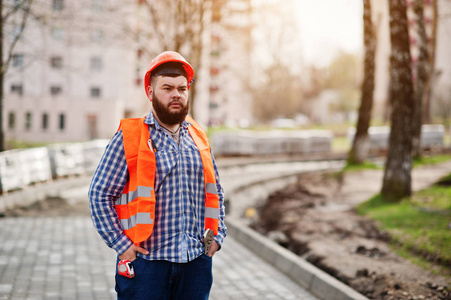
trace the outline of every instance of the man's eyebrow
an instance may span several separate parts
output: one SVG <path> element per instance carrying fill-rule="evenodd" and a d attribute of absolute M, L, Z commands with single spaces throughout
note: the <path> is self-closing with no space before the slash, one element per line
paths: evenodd
<path fill-rule="evenodd" d="M 161 86 L 163 87 L 169 87 L 173 88 L 176 86 L 171 84 L 166 83 Z M 187 88 L 187 85 L 185 84 L 178 86 L 178 88 Z"/>

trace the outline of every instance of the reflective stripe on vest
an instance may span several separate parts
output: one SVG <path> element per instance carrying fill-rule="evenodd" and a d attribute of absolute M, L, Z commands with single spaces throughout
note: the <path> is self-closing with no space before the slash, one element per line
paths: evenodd
<path fill-rule="evenodd" d="M 151 217 L 150 213 L 137 213 L 137 214 L 127 219 L 120 219 L 120 222 L 123 229 L 126 230 L 132 229 L 134 227 L 138 224 L 153 224 L 153 219 L 151 219 Z"/>
<path fill-rule="evenodd" d="M 120 198 L 116 200 L 115 205 L 124 233 L 136 244 L 146 240 L 152 233 L 154 224 L 155 208 L 156 199 L 154 193 L 154 188 L 156 165 L 155 153 L 149 148 L 148 143 L 150 136 L 148 125 L 144 123 L 144 118 L 140 119 L 127 119 L 121 120 L 121 124 L 118 130 L 122 129 L 125 155 L 127 162 L 129 177 L 128 181 Z M 202 160 L 205 182 L 205 227 L 213 230 L 216 236 L 218 229 L 218 222 L 220 213 L 219 206 L 219 200 L 215 177 L 215 173 L 211 156 L 207 135 L 200 126 L 196 123 L 191 118 L 187 117 L 187 121 L 193 125 L 188 127 L 190 135 L 193 139 L 199 151 Z"/>
<path fill-rule="evenodd" d="M 115 205 L 123 205 L 128 203 L 134 200 L 138 197 L 151 197 L 151 191 L 154 189 L 151 187 L 139 186 L 138 185 L 136 190 L 125 194 L 122 194 L 120 198 L 116 200 Z"/>

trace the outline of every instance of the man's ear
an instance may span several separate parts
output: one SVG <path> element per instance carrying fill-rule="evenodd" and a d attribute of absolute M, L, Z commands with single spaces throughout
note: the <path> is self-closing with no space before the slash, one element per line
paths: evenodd
<path fill-rule="evenodd" d="M 152 101 L 152 86 L 149 85 L 147 91 L 147 95 L 150 101 Z"/>

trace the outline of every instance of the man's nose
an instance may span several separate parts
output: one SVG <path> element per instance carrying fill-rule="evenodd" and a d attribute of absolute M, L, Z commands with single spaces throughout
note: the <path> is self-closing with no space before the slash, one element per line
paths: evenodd
<path fill-rule="evenodd" d="M 174 91 L 172 95 L 172 97 L 179 98 L 181 97 L 181 94 L 179 90 L 175 89 L 174 90 Z"/>

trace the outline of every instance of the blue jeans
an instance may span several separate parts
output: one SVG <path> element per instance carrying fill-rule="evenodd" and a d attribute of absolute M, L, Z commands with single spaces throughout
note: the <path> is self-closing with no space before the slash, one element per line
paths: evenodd
<path fill-rule="evenodd" d="M 149 261 L 138 257 L 132 263 L 135 273 L 135 278 L 132 279 L 116 274 L 116 285 L 117 299 L 148 300 L 190 299 L 197 300 L 208 299 L 213 281 L 212 270 L 212 258 L 203 254 L 189 263 L 173 263 L 166 261 Z"/>

